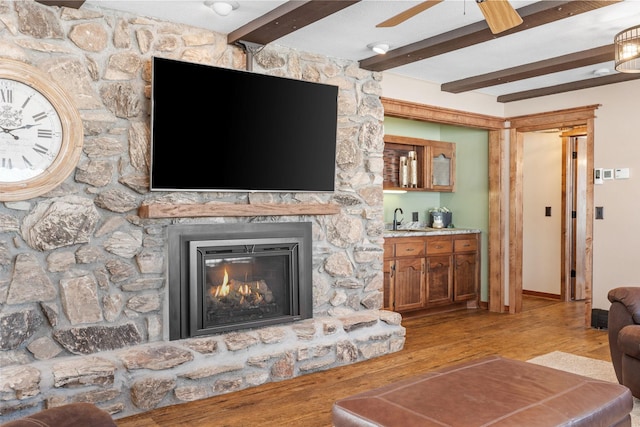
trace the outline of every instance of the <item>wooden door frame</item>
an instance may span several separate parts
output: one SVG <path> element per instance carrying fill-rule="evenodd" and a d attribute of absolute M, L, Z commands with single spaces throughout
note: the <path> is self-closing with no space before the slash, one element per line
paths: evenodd
<path fill-rule="evenodd" d="M 381 97 L 385 117 L 391 117 L 457 126 L 481 129 L 488 131 L 489 179 L 489 211 L 488 248 L 488 302 L 479 304 L 493 312 L 504 312 L 505 288 L 505 263 L 504 259 L 507 241 L 505 232 L 507 221 L 505 197 L 507 185 L 503 182 L 506 154 L 505 137 L 506 122 L 504 118 L 427 105 Z"/>
<path fill-rule="evenodd" d="M 573 297 L 577 300 L 584 300 L 585 281 L 584 275 L 577 272 L 585 271 L 586 255 L 585 238 L 587 218 L 586 192 L 590 181 L 587 166 L 586 155 L 586 143 L 587 129 L 583 125 L 561 133 L 563 152 L 562 220 L 561 274 L 561 300 L 570 301 Z M 585 137 L 585 141 L 582 147 L 576 147 L 573 142 L 579 137 Z M 576 294 L 572 294 L 572 283 L 576 284 Z M 576 235 L 581 237 L 576 243 L 575 248 L 573 242 Z M 574 282 L 572 274 L 575 268 L 576 275 Z M 575 208 L 576 212 L 575 218 L 572 213 Z M 575 266 L 571 262 L 575 260 Z M 572 259 L 575 254 L 576 260 Z M 576 152 L 577 156 L 572 155 Z"/>
<path fill-rule="evenodd" d="M 543 113 L 507 118 L 503 118 L 387 98 L 382 97 L 385 116 L 465 127 L 484 129 L 488 131 L 489 153 L 489 219 L 488 242 L 488 298 L 487 307 L 490 311 L 516 313 L 522 311 L 522 180 L 522 155 L 523 132 L 581 126 L 585 126 L 587 133 L 587 170 L 593 170 L 594 125 L 595 111 L 600 105 L 592 105 Z M 586 197 L 587 227 L 585 231 L 585 322 L 590 325 L 592 274 L 593 201 L 593 181 L 588 179 Z M 506 273 L 510 281 L 505 285 Z M 508 295 L 509 305 L 504 304 Z M 505 258 L 508 252 L 508 268 Z M 504 138 L 507 129 L 509 138 Z M 509 163 L 505 162 L 509 153 Z"/>
<path fill-rule="evenodd" d="M 594 139 L 595 111 L 600 105 L 591 105 L 570 109 L 508 118 L 510 138 L 510 179 L 509 198 L 511 208 L 509 214 L 509 260 L 509 276 L 510 280 L 509 293 L 509 313 L 519 313 L 522 309 L 522 259 L 523 244 L 522 240 L 523 230 L 522 198 L 523 188 L 523 136 L 525 132 L 537 131 L 560 128 L 584 127 L 586 139 L 586 171 L 592 171 L 594 162 Z M 579 246 L 582 250 L 581 256 L 584 267 L 576 271 L 576 279 L 584 283 L 585 324 L 590 326 L 592 301 L 593 263 L 593 180 L 587 178 L 584 205 L 586 227 L 577 231 L 581 234 L 576 236 Z"/>

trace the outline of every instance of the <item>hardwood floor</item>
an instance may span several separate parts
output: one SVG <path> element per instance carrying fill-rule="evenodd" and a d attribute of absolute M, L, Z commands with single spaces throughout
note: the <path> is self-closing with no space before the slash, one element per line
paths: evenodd
<path fill-rule="evenodd" d="M 520 360 L 525 360 L 557 350 L 598 359 L 610 361 L 607 331 L 584 327 L 584 302 L 567 303 L 532 297 L 523 297 L 523 312 L 515 315 L 490 313 L 484 310 L 460 311 L 403 321 L 406 331 L 406 343 L 403 351 L 356 364 L 302 376 L 294 379 L 268 384 L 199 401 L 164 408 L 117 420 L 118 427 L 193 426 L 234 426 L 278 426 L 325 427 L 331 426 L 331 407 L 335 400 L 443 366 L 494 354 Z"/>

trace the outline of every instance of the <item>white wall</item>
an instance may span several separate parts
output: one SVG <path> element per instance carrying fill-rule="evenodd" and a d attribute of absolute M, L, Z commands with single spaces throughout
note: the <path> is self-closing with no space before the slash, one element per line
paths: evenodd
<path fill-rule="evenodd" d="M 594 206 L 604 206 L 604 219 L 594 221 L 593 254 L 594 258 L 593 287 L 593 308 L 609 309 L 607 294 L 610 288 L 622 285 L 640 285 L 640 272 L 635 269 L 640 258 L 636 242 L 640 242 L 640 196 L 640 137 L 637 132 L 639 112 L 636 108 L 640 94 L 640 80 L 626 82 L 504 104 L 496 102 L 494 97 L 471 93 L 453 94 L 440 92 L 439 85 L 420 82 L 390 73 L 384 73 L 382 84 L 383 96 L 431 105 L 503 117 L 510 117 L 591 105 L 601 105 L 596 111 L 595 132 L 595 166 L 607 168 L 629 167 L 632 173 L 629 180 L 607 181 L 604 185 L 596 186 L 594 192 Z"/>
<path fill-rule="evenodd" d="M 523 190 L 523 289 L 547 294 L 560 295 L 561 289 L 561 216 L 562 201 L 562 143 L 559 133 L 530 132 L 524 135 Z M 544 216 L 546 206 L 551 207 L 551 217 Z"/>
<path fill-rule="evenodd" d="M 426 82 L 390 73 L 384 72 L 382 81 L 383 97 L 442 107 L 452 109 L 483 114 L 491 116 L 504 117 L 504 108 L 503 104 L 497 103 L 495 97 L 476 93 L 470 93 L 454 94 L 440 91 L 440 85 Z"/>

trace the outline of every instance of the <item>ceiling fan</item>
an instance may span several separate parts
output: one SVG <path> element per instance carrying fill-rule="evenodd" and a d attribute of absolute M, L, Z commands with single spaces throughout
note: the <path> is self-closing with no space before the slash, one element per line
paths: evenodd
<path fill-rule="evenodd" d="M 507 0 L 475 0 L 484 16 L 487 23 L 492 33 L 497 34 L 520 25 L 523 21 L 515 9 L 510 4 Z M 442 2 L 444 0 L 426 0 L 380 23 L 375 27 L 393 27 L 426 10 Z"/>

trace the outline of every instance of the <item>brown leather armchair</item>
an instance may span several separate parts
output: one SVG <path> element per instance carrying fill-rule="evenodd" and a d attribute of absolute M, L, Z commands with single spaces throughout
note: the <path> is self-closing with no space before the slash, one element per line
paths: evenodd
<path fill-rule="evenodd" d="M 619 287 L 609 291 L 608 298 L 611 303 L 608 315 L 608 333 L 611 356 L 615 372 L 619 383 L 628 387 L 634 396 L 640 398 L 640 287 Z"/>

